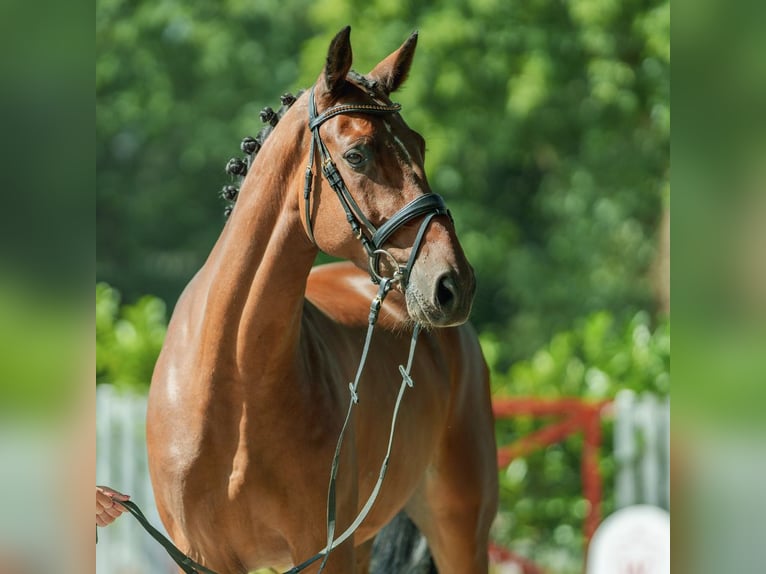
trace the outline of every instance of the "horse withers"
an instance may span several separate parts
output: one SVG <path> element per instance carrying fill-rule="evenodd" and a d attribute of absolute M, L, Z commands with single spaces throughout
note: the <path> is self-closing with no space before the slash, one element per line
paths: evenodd
<path fill-rule="evenodd" d="M 405 123 L 389 96 L 403 84 L 410 69 L 418 36 L 414 34 L 365 76 L 351 70 L 350 28 L 345 28 L 330 43 L 326 64 L 315 85 L 300 96 L 281 117 L 255 157 L 231 213 L 209 257 L 178 299 L 148 393 L 147 436 L 150 472 L 160 517 L 175 543 L 197 561 L 222 574 L 242 574 L 263 567 L 290 568 L 328 547 L 328 508 L 332 507 L 338 534 L 347 529 L 377 486 L 380 492 L 356 532 L 305 572 L 367 573 L 373 537 L 403 509 L 427 539 L 436 566 L 442 574 L 487 573 L 488 532 L 497 507 L 496 456 L 487 369 L 474 331 L 467 323 L 476 284 L 443 201 L 431 191 L 424 170 L 425 140 Z M 391 422 L 403 374 L 415 381 L 402 400 L 385 481 L 379 486 L 380 466 L 388 447 Z M 371 299 L 385 294 L 356 391 L 352 388 L 371 321 Z M 349 261 L 311 268 L 318 250 Z M 409 369 L 404 370 L 414 329 L 423 329 Z M 328 478 L 332 461 L 338 462 L 333 499 L 328 503 Z M 335 457 L 338 438 L 351 411 L 344 444 Z"/>

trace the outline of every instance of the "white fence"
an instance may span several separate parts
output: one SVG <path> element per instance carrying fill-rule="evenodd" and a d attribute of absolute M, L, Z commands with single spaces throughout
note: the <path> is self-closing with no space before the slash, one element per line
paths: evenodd
<path fill-rule="evenodd" d="M 130 495 L 132 500 L 139 506 L 152 524 L 166 535 L 156 510 L 149 478 L 145 441 L 146 396 L 120 393 L 109 385 L 99 385 L 97 389 L 96 414 L 97 427 L 96 440 L 97 455 L 96 484 L 109 486 Z M 154 541 L 131 515 L 125 514 L 109 526 L 98 530 L 98 542 L 96 548 L 96 574 L 152 574 L 177 573 L 178 569 L 159 544 Z"/>
<path fill-rule="evenodd" d="M 669 512 L 670 486 L 670 410 L 669 399 L 660 399 L 650 394 L 637 395 L 631 391 L 625 390 L 617 394 L 614 404 L 614 455 L 617 466 L 615 481 L 615 501 L 617 510 L 603 521 L 596 532 L 588 549 L 587 574 L 670 574 L 670 519 Z"/>
<path fill-rule="evenodd" d="M 668 398 L 662 399 L 648 393 L 640 395 L 625 389 L 617 394 L 614 405 L 614 454 L 617 466 L 615 489 L 615 500 L 617 509 L 637 504 L 647 504 L 669 510 L 670 504 L 670 406 Z"/>

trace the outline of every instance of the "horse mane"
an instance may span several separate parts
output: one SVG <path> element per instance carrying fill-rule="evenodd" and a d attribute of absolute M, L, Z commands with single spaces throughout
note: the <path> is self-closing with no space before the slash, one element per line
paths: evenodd
<path fill-rule="evenodd" d="M 232 178 L 232 183 L 223 186 L 218 195 L 227 203 L 224 209 L 224 216 L 228 218 L 236 202 L 239 191 L 239 186 L 249 170 L 255 157 L 262 147 L 270 134 L 279 121 L 292 105 L 305 90 L 301 90 L 295 95 L 288 92 L 280 96 L 281 105 L 276 112 L 268 105 L 259 113 L 261 121 L 265 124 L 255 137 L 247 136 L 241 141 L 240 149 L 246 155 L 242 158 L 234 157 L 227 162 L 225 170 Z"/>
<path fill-rule="evenodd" d="M 236 203 L 241 183 L 248 172 L 256 155 L 260 150 L 278 122 L 305 90 L 299 90 L 297 94 L 286 93 L 280 96 L 281 105 L 276 112 L 270 107 L 263 108 L 259 114 L 261 121 L 265 124 L 255 137 L 247 136 L 241 141 L 240 148 L 246 157 L 233 157 L 227 162 L 225 170 L 231 177 L 232 183 L 223 186 L 218 195 L 225 201 L 224 215 L 225 219 L 229 217 Z M 377 82 L 351 69 L 346 77 L 348 81 L 375 98 L 379 98 L 381 93 Z"/>

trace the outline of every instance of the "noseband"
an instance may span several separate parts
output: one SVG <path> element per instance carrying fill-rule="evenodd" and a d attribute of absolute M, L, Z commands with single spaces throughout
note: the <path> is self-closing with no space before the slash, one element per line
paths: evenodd
<path fill-rule="evenodd" d="M 406 287 L 419 248 L 431 219 L 438 215 L 447 215 L 451 216 L 441 196 L 431 193 L 419 196 L 398 211 L 379 227 L 374 226 L 365 215 L 350 193 L 320 136 L 319 127 L 330 118 L 343 114 L 358 113 L 377 115 L 385 115 L 399 112 L 401 108 L 400 104 L 387 105 L 382 103 L 362 104 L 337 104 L 318 115 L 313 89 L 309 93 L 309 127 L 312 132 L 312 138 L 305 180 L 304 195 L 306 227 L 310 240 L 316 245 L 311 222 L 311 196 L 315 150 L 319 147 L 322 173 L 336 194 L 345 212 L 347 220 L 355 236 L 359 239 L 367 254 L 369 271 L 372 281 L 378 285 L 383 278 L 380 269 L 380 259 L 383 254 L 396 270 L 391 280 Z M 421 216 L 425 216 L 414 242 L 406 265 L 400 265 L 392 255 L 383 248 L 384 244 L 400 227 Z"/>

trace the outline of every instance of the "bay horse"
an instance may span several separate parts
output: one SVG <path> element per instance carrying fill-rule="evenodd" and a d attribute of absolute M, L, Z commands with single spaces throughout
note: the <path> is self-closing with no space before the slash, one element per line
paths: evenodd
<path fill-rule="evenodd" d="M 243 182 L 236 203 L 209 257 L 178 299 L 152 379 L 146 416 L 149 468 L 159 514 L 173 541 L 196 561 L 222 574 L 243 574 L 262 567 L 290 568 L 330 546 L 328 518 L 331 505 L 338 532 L 348 528 L 380 481 L 380 462 L 386 454 L 392 411 L 401 407 L 386 477 L 374 503 L 354 534 L 304 571 L 335 573 L 367 573 L 373 537 L 403 509 L 425 536 L 439 573 L 487 573 L 488 530 L 497 510 L 497 467 L 487 368 L 475 332 L 467 323 L 476 283 L 443 200 L 430 189 L 424 170 L 425 141 L 406 124 L 389 96 L 400 87 L 409 73 L 417 41 L 416 32 L 365 76 L 351 70 L 352 55 L 349 26 L 331 41 L 325 66 L 316 83 L 290 106 L 263 144 Z M 355 379 L 377 292 L 379 313 L 363 372 L 349 395 L 349 382 Z M 346 262 L 311 268 L 319 249 Z M 413 332 L 423 329 L 409 368 L 400 367 L 414 341 Z M 347 440 L 334 459 L 345 417 L 359 401 L 348 422 Z M 328 500 L 328 473 L 334 461 L 338 468 L 331 504 Z M 403 376 L 415 382 L 399 405 L 397 390 Z"/>

